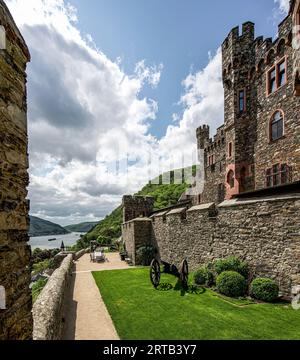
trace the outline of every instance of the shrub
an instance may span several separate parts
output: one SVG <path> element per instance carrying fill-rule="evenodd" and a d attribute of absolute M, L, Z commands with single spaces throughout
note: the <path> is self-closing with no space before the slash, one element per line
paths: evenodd
<path fill-rule="evenodd" d="M 156 250 L 153 246 L 149 245 L 148 246 L 144 246 L 139 248 L 136 252 L 136 260 L 137 264 L 144 266 L 149 266 L 156 254 Z"/>
<path fill-rule="evenodd" d="M 51 264 L 49 259 L 43 261 L 33 265 L 32 270 L 32 275 L 36 275 L 40 273 L 42 273 L 46 270 L 51 268 Z M 53 266 L 53 263 L 52 264 Z"/>
<path fill-rule="evenodd" d="M 279 288 L 278 286 L 273 280 L 265 278 L 258 278 L 254 280 L 253 281 L 250 286 L 250 294 L 253 298 L 267 302 L 272 302 L 276 300 L 278 298 L 279 294 Z"/>
<path fill-rule="evenodd" d="M 33 284 L 32 289 L 32 298 L 34 304 L 43 289 L 47 283 L 48 279 L 41 279 L 39 280 Z"/>
<path fill-rule="evenodd" d="M 216 273 L 219 275 L 225 271 L 232 271 L 237 272 L 243 276 L 243 277 L 247 278 L 249 274 L 249 267 L 247 263 L 241 260 L 236 257 L 233 256 L 226 259 L 219 260 L 215 261 L 214 265 Z"/>
<path fill-rule="evenodd" d="M 214 277 L 212 272 L 211 272 L 207 266 L 206 266 L 197 270 L 194 275 L 194 280 L 195 284 L 199 285 L 203 285 L 210 286 L 212 285 L 214 281 Z"/>
<path fill-rule="evenodd" d="M 233 297 L 240 297 L 244 295 L 246 291 L 247 285 L 245 278 L 240 274 L 238 272 L 232 271 L 225 271 L 218 276 L 216 281 L 217 289 L 220 293 L 226 296 Z"/>

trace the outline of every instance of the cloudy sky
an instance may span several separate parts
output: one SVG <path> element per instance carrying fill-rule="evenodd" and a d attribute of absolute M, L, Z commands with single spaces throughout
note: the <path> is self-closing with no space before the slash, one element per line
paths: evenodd
<path fill-rule="evenodd" d="M 195 129 L 202 124 L 210 124 L 212 133 L 223 123 L 223 89 L 221 81 L 221 54 L 218 48 L 231 28 L 248 20 L 256 22 L 257 35 L 276 36 L 277 26 L 288 10 L 288 0 L 217 0 L 213 1 L 181 0 L 5 0 L 30 47 L 32 60 L 28 67 L 28 121 L 29 125 L 30 183 L 29 193 L 32 214 L 64 225 L 85 221 L 97 221 L 104 217 L 120 203 L 123 194 L 135 192 L 150 179 L 162 171 L 195 163 Z"/>

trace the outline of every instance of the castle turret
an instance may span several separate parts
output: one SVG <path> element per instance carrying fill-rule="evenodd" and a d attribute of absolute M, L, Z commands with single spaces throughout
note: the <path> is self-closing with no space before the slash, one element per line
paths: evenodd
<path fill-rule="evenodd" d="M 204 149 L 209 142 L 210 136 L 210 129 L 208 125 L 203 125 L 196 130 L 197 144 L 198 150 L 203 149 Z"/>
<path fill-rule="evenodd" d="M 123 197 L 123 203 L 122 201 L 123 209 L 123 222 L 125 223 L 139 217 L 149 217 L 153 210 L 154 203 L 154 199 L 153 197 L 145 196 L 135 196 L 127 195 Z"/>
<path fill-rule="evenodd" d="M 249 74 L 255 66 L 255 25 L 251 22 L 247 22 L 242 25 L 242 34 L 239 33 L 239 27 L 232 29 L 222 46 L 224 95 L 224 106 L 226 141 L 226 173 L 227 193 L 228 197 L 238 193 L 244 190 L 242 185 L 241 172 L 244 176 L 253 156 L 255 138 L 254 134 L 256 129 L 256 118 L 253 118 L 253 107 L 256 106 L 254 99 L 256 98 Z"/>

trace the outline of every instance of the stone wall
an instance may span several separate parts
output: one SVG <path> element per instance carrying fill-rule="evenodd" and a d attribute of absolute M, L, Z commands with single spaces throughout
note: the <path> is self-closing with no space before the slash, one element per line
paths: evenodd
<path fill-rule="evenodd" d="M 26 65 L 30 58 L 27 47 L 4 2 L 0 0 L 0 29 L 1 33 L 0 56 L 0 286 L 5 287 L 6 303 L 6 310 L 0 310 L 0 340 L 7 339 L 32 339 L 31 292 L 29 288 L 30 280 L 30 248 L 27 243 L 29 239 L 27 233 L 29 222 L 28 215 L 29 203 L 26 199 L 28 181 L 27 128 L 26 81 Z"/>
<path fill-rule="evenodd" d="M 140 265 L 136 257 L 136 253 L 139 248 L 143 246 L 151 244 L 151 220 L 147 218 L 139 218 L 123 224 L 123 238 L 125 245 L 126 250 L 129 257 L 132 261 L 133 265 Z"/>
<path fill-rule="evenodd" d="M 33 340 L 61 340 L 64 323 L 63 319 L 65 300 L 71 281 L 73 262 L 73 255 L 69 254 L 63 261 L 61 265 L 52 275 L 33 306 L 33 319 L 34 323 L 33 330 Z"/>
<path fill-rule="evenodd" d="M 271 197 L 251 199 L 238 199 L 226 201 L 216 207 L 214 203 L 199 205 L 188 209 L 184 208 L 156 214 L 152 216 L 152 242 L 157 246 L 161 260 L 166 261 L 177 266 L 186 258 L 189 264 L 190 269 L 194 270 L 203 265 L 216 259 L 223 258 L 233 255 L 244 259 L 249 263 L 256 274 L 273 278 L 277 281 L 283 294 L 289 297 L 293 286 L 300 285 L 300 193 L 296 195 L 281 195 Z M 126 224 L 123 228 L 123 237 L 129 241 Z M 131 236 L 132 240 L 131 246 L 134 247 L 134 237 L 132 232 Z M 135 224 L 135 220 L 131 224 L 131 229 Z"/>

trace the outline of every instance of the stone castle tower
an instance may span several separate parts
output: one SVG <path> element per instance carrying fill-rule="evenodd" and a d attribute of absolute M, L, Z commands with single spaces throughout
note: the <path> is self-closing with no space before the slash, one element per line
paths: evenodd
<path fill-rule="evenodd" d="M 204 150 L 205 184 L 203 193 L 198 196 L 197 203 L 221 202 L 251 191 L 267 189 L 294 183 L 300 180 L 300 157 L 299 153 L 300 141 L 300 6 L 300 0 L 292 0 L 288 16 L 278 25 L 278 39 L 255 37 L 255 25 L 251 22 L 243 23 L 241 30 L 238 26 L 231 30 L 222 45 L 222 72 L 224 92 L 224 125 L 218 128 L 215 136 L 210 138 L 209 127 L 204 125 L 196 130 L 198 148 Z"/>
<path fill-rule="evenodd" d="M 30 55 L 24 40 L 3 0 L 0 0 L 0 285 L 1 289 L 0 306 L 0 340 L 32 339 L 31 292 L 29 285 L 31 280 L 30 261 L 31 252 L 27 243 L 29 239 L 27 234 L 29 222 L 28 214 L 30 201 L 26 200 L 28 183 L 27 124 L 26 85 L 26 65 L 30 59 Z"/>

